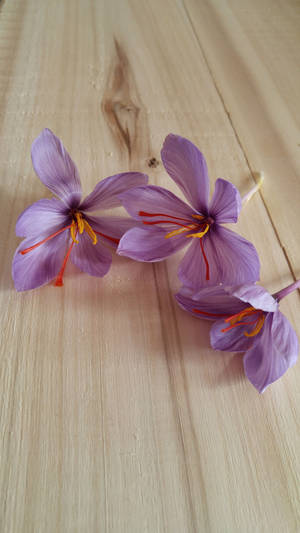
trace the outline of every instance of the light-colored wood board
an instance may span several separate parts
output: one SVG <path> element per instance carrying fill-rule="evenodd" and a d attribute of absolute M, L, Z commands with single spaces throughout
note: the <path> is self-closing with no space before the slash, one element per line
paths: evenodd
<path fill-rule="evenodd" d="M 300 120 L 298 98 L 300 86 L 300 57 L 299 50 L 300 10 L 299 3 L 292 1 L 283 2 L 255 1 L 251 2 L 230 0 L 183 0 L 190 21 L 200 46 L 206 58 L 209 69 L 234 129 L 246 155 L 252 171 L 264 170 L 266 178 L 261 193 L 295 276 L 299 276 L 300 252 L 299 248 L 300 232 L 299 206 L 300 200 L 299 178 L 300 168 L 299 162 L 300 148 L 299 125 Z"/>
<path fill-rule="evenodd" d="M 219 176 L 230 177 L 243 193 L 253 184 L 244 154 L 233 130 L 183 6 L 172 2 L 132 2 L 53 1 L 42 4 L 35 0 L 13 1 L 1 5 L 0 40 L 10 44 L 0 52 L 1 101 L 1 247 L 0 294 L 2 327 L 0 381 L 3 394 L 1 410 L 2 451 L 1 486 L 1 523 L 5 532 L 171 532 L 296 531 L 299 527 L 299 394 L 297 390 L 299 364 L 261 396 L 244 380 L 241 356 L 213 353 L 209 346 L 209 324 L 188 316 L 174 304 L 173 294 L 179 285 L 176 275 L 179 256 L 157 265 L 140 264 L 116 257 L 111 272 L 102 280 L 95 280 L 69 267 L 62 290 L 49 286 L 30 293 L 16 294 L 10 276 L 10 264 L 18 239 L 13 235 L 17 215 L 30 203 L 49 194 L 33 173 L 30 158 L 30 143 L 46 125 L 61 137 L 79 168 L 86 194 L 99 179 L 122 170 L 134 169 L 148 172 L 151 181 L 179 193 L 160 165 L 151 169 L 147 163 L 153 156 L 159 161 L 159 151 L 165 135 L 171 131 L 191 138 L 206 154 L 212 182 Z M 262 281 L 273 291 L 292 281 L 289 268 L 261 198 L 256 195 L 241 214 L 237 230 L 255 244 L 262 259 Z M 283 302 L 282 309 L 296 328 L 299 298 L 296 293 Z"/>

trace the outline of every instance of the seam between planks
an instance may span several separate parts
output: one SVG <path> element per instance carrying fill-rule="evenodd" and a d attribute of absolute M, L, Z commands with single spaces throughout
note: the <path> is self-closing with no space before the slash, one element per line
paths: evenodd
<path fill-rule="evenodd" d="M 248 158 L 245 149 L 236 129 L 230 113 L 226 105 L 226 103 L 213 72 L 200 39 L 197 33 L 184 0 L 182 0 L 182 5 L 187 19 L 201 52 L 214 86 L 218 95 L 220 101 L 223 107 L 238 144 L 242 152 L 253 181 L 255 184 L 254 171 Z M 287 252 L 282 242 L 274 222 L 272 218 L 271 213 L 264 198 L 261 189 L 258 192 L 262 201 L 275 235 L 286 260 L 289 269 L 294 282 L 297 279 Z"/>

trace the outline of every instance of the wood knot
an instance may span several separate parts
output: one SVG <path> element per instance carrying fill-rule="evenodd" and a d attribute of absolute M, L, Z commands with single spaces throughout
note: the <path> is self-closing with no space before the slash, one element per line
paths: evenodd
<path fill-rule="evenodd" d="M 148 160 L 148 166 L 151 168 L 155 168 L 159 165 L 159 161 L 154 157 L 153 157 Z"/>

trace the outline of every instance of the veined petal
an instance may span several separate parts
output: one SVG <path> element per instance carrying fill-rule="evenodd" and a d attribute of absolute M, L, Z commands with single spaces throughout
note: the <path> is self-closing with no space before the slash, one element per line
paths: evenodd
<path fill-rule="evenodd" d="M 152 217 L 142 216 L 139 215 L 140 212 L 152 214 L 164 214 L 170 217 L 183 217 L 189 222 L 194 222 L 192 216 L 195 212 L 191 207 L 178 198 L 176 195 L 164 188 L 156 186 L 146 186 L 142 187 L 138 187 L 125 192 L 120 196 L 123 205 L 129 214 L 134 218 L 138 220 L 142 218 L 146 220 L 156 220 Z M 157 216 L 157 220 L 165 218 L 162 216 Z M 173 222 L 170 219 L 170 224 Z"/>
<path fill-rule="evenodd" d="M 32 157 L 32 161 L 35 171 L 42 182 L 69 207 L 77 207 L 80 201 L 82 193 L 80 180 L 77 168 L 60 140 L 48 129 L 44 129 L 33 143 L 31 153 Z"/>
<path fill-rule="evenodd" d="M 209 206 L 209 214 L 214 218 L 217 223 L 233 223 L 237 222 L 239 213 L 241 208 L 241 199 L 240 194 L 236 187 L 233 184 L 226 180 L 220 178 L 216 180 L 214 193 Z"/>
<path fill-rule="evenodd" d="M 111 216 L 104 217 L 86 216 L 86 219 L 95 232 L 99 232 L 101 234 L 96 233 L 99 241 L 110 245 L 116 249 L 122 236 L 129 230 L 138 225 L 139 223 L 133 219 L 129 217 L 125 217 Z"/>
<path fill-rule="evenodd" d="M 260 309 L 267 312 L 274 312 L 278 309 L 278 304 L 271 294 L 262 287 L 258 285 L 252 284 L 246 284 L 241 286 L 231 287 L 226 287 L 225 289 L 227 293 L 233 296 L 250 305 L 256 309 Z"/>
<path fill-rule="evenodd" d="M 138 261 L 149 262 L 154 262 L 163 260 L 184 246 L 187 242 L 186 238 L 181 235 L 178 235 L 171 238 L 165 238 L 169 231 L 159 227 L 152 228 L 134 228 L 125 233 L 125 235 L 121 238 L 117 253 L 120 255 L 126 256 Z"/>
<path fill-rule="evenodd" d="M 70 240 L 70 232 L 66 230 L 23 256 L 19 251 L 30 247 L 46 238 L 50 234 L 45 234 L 28 238 L 22 241 L 15 253 L 12 266 L 12 275 L 15 285 L 16 291 L 24 291 L 36 288 L 44 285 L 48 283 L 57 276 L 61 268 Z"/>
<path fill-rule="evenodd" d="M 228 229 L 215 224 L 203 238 L 203 247 L 209 268 L 209 280 L 206 280 L 207 268 L 199 239 L 195 239 L 180 264 L 178 275 L 183 284 L 192 287 L 198 288 L 217 285 L 221 284 L 226 285 L 238 285 L 257 281 L 259 277 L 259 261 L 257 253 L 253 245 L 242 237 Z"/>
<path fill-rule="evenodd" d="M 262 332 L 257 342 L 245 353 L 244 360 L 244 364 L 245 374 L 253 385 L 262 393 L 268 385 L 280 378 L 288 369 L 295 364 L 298 356 L 298 342 L 296 334 L 288 320 L 279 310 L 274 313 L 270 313 L 266 318 Z"/>
<path fill-rule="evenodd" d="M 206 215 L 208 212 L 209 186 L 209 180 L 206 162 L 204 156 L 194 144 L 188 140 L 178 135 L 171 134 L 166 137 L 161 153 L 163 163 L 167 171 L 170 176 L 180 188 L 191 205 L 200 213 Z"/>
<path fill-rule="evenodd" d="M 79 242 L 73 246 L 70 256 L 71 261 L 82 271 L 92 275 L 90 276 L 102 277 L 107 273 L 110 268 L 112 260 L 112 255 L 109 249 L 102 244 L 100 240 L 94 245 L 91 239 L 85 230 L 83 233 L 77 236 Z"/>
<path fill-rule="evenodd" d="M 210 320 L 217 320 L 228 317 L 239 312 L 246 306 L 236 298 L 228 294 L 225 291 L 223 287 L 218 286 L 212 287 L 204 288 L 196 292 L 194 290 L 187 287 L 182 287 L 175 297 L 181 307 L 198 318 Z"/>
<path fill-rule="evenodd" d="M 137 172 L 128 172 L 126 173 L 122 173 L 108 177 L 102 180 L 96 185 L 94 189 L 83 201 L 80 207 L 81 211 L 95 211 L 99 209 L 107 209 L 120 206 L 121 202 L 119 198 L 120 194 L 129 189 L 147 184 L 148 179 L 147 175 Z"/>
<path fill-rule="evenodd" d="M 67 224 L 66 206 L 59 200 L 52 198 L 54 199 L 42 199 L 34 203 L 24 210 L 18 218 L 16 225 L 16 235 L 20 237 L 31 237 L 40 235 L 41 231 L 44 233 L 53 232 L 61 226 L 62 227 Z"/>
<path fill-rule="evenodd" d="M 248 337 L 243 334 L 249 331 L 249 326 L 241 325 L 225 331 L 223 331 L 231 325 L 224 321 L 223 319 L 218 320 L 212 325 L 210 333 L 210 339 L 212 348 L 216 350 L 235 352 L 243 352 L 247 350 L 252 346 L 255 348 L 259 339 L 260 333 L 254 337 Z M 244 321 L 250 321 L 249 318 Z M 240 308 L 241 311 L 244 308 Z"/>

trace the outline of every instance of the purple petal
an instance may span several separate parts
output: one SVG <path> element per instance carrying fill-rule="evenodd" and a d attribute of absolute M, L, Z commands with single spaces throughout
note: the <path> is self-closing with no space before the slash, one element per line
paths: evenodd
<path fill-rule="evenodd" d="M 18 218 L 16 225 L 16 235 L 20 237 L 39 236 L 42 229 L 43 233 L 54 232 L 61 227 L 68 224 L 68 219 L 66 215 L 66 206 L 61 201 L 54 199 L 42 199 L 36 202 L 24 210 Z"/>
<path fill-rule="evenodd" d="M 57 276 L 62 266 L 70 239 L 70 232 L 67 230 L 31 251 L 24 255 L 20 254 L 20 250 L 24 250 L 43 240 L 49 235 L 41 235 L 28 238 L 20 244 L 15 253 L 12 266 L 12 275 L 15 285 L 16 291 L 23 291 L 33 289 L 39 287 L 48 283 Z"/>
<path fill-rule="evenodd" d="M 231 325 L 223 320 L 218 320 L 211 326 L 210 337 L 211 346 L 216 350 L 235 352 L 243 352 L 247 350 L 252 346 L 256 345 L 258 340 L 258 336 L 254 337 L 248 337 L 244 335 L 245 332 L 249 332 L 249 326 L 238 326 L 228 330 L 229 331 L 223 331 Z M 246 306 L 241 305 L 237 312 L 242 311 Z M 246 318 L 242 321 L 251 321 L 250 317 Z"/>
<path fill-rule="evenodd" d="M 177 135 L 170 134 L 166 138 L 161 153 L 163 163 L 168 173 L 180 188 L 191 205 L 199 212 L 206 215 L 208 211 L 209 187 L 209 181 L 207 167 L 205 159 L 203 155 L 193 143 L 186 139 Z"/>
<path fill-rule="evenodd" d="M 94 245 L 91 239 L 85 231 L 83 233 L 77 236 L 79 243 L 73 246 L 70 256 L 71 261 L 82 271 L 92 275 L 90 276 L 102 277 L 107 273 L 110 268 L 112 260 L 112 255 L 109 249 L 99 241 Z"/>
<path fill-rule="evenodd" d="M 186 237 L 179 235 L 166 239 L 165 237 L 169 231 L 159 227 L 153 228 L 134 228 L 130 230 L 121 238 L 117 253 L 120 255 L 126 256 L 138 261 L 151 262 L 161 261 L 181 248 L 186 244 Z"/>
<path fill-rule="evenodd" d="M 77 168 L 60 140 L 48 129 L 44 129 L 33 143 L 31 152 L 33 165 L 36 173 L 43 183 L 69 207 L 77 207 L 80 201 L 82 193 L 80 180 Z"/>
<path fill-rule="evenodd" d="M 178 275 L 182 283 L 185 285 L 197 288 L 222 284 L 227 285 L 239 285 L 245 283 L 255 282 L 259 277 L 259 261 L 257 253 L 253 245 L 242 237 L 228 229 L 215 224 L 202 239 L 203 248 L 209 267 L 209 280 L 206 279 L 207 269 L 206 263 L 201 248 L 201 244 L 198 238 L 193 239 L 193 242 L 180 264 Z"/>
<path fill-rule="evenodd" d="M 279 311 L 268 314 L 263 327 L 263 331 L 257 343 L 250 349 L 246 353 L 244 357 L 244 367 L 246 375 L 252 384 L 262 393 L 268 385 L 280 378 L 291 366 L 295 364 L 298 354 L 298 342 L 296 334 L 286 317 Z"/>
<path fill-rule="evenodd" d="M 221 286 L 204 288 L 196 293 L 192 290 L 186 287 L 182 287 L 175 297 L 180 306 L 198 318 L 210 320 L 217 320 L 223 317 L 227 317 L 237 313 L 243 309 L 243 304 L 236 298 L 226 293 Z"/>
<path fill-rule="evenodd" d="M 80 207 L 81 211 L 94 211 L 100 209 L 106 209 L 116 207 L 122 205 L 118 195 L 132 188 L 147 184 L 148 179 L 147 175 L 137 172 L 128 172 L 114 175 L 104 179 L 97 184 L 94 189 L 83 201 Z"/>
<path fill-rule="evenodd" d="M 260 309 L 267 312 L 274 312 L 278 309 L 278 304 L 274 298 L 262 287 L 258 285 L 251 284 L 249 285 L 244 285 L 237 287 L 226 287 L 225 289 L 227 293 L 238 298 L 242 301 L 249 304 L 256 309 Z"/>
<path fill-rule="evenodd" d="M 213 217 L 217 223 L 237 223 L 238 217 L 241 207 L 241 199 L 240 194 L 236 187 L 229 182 L 220 178 L 216 181 L 214 193 L 209 207 L 209 215 Z"/>
<path fill-rule="evenodd" d="M 166 215 L 170 217 L 182 217 L 190 222 L 195 222 L 192 216 L 195 212 L 190 207 L 171 192 L 161 187 L 155 186 L 145 186 L 136 188 L 123 193 L 120 197 L 123 205 L 130 215 L 137 220 L 141 219 L 139 212 L 143 212 L 153 214 L 157 213 Z M 158 219 L 168 220 L 168 217 L 158 216 Z M 157 220 L 152 217 L 146 219 L 149 220 Z M 184 224 L 184 220 L 180 222 Z"/>
<path fill-rule="evenodd" d="M 136 226 L 138 223 L 131 218 L 127 217 L 122 217 L 112 216 L 102 217 L 86 216 L 86 221 L 90 224 L 94 231 L 101 233 L 101 235 L 97 235 L 99 241 L 108 244 L 112 246 L 116 249 L 122 236 L 129 230 Z"/>

